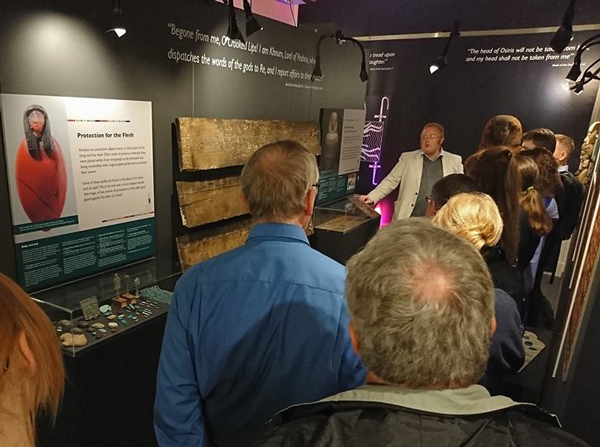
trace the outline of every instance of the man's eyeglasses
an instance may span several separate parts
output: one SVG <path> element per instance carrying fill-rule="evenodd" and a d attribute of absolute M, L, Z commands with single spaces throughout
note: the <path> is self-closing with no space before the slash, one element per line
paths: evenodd
<path fill-rule="evenodd" d="M 426 135 L 421 135 L 421 140 L 425 140 L 429 139 L 436 140 L 441 138 L 442 137 L 441 135 L 433 134 L 430 134 Z"/>
<path fill-rule="evenodd" d="M 317 194 L 318 194 L 320 186 L 320 183 L 318 182 L 314 184 L 310 187 L 315 188 Z"/>

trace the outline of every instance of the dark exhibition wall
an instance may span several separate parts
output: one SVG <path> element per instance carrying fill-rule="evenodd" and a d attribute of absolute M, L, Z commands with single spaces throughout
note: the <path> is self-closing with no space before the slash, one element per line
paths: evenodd
<path fill-rule="evenodd" d="M 241 48 L 231 46 L 223 39 L 227 29 L 227 6 L 219 4 L 197 1 L 150 1 L 130 0 L 122 4 L 128 34 L 119 39 L 114 33 L 104 34 L 110 11 L 110 2 L 74 2 L 63 0 L 50 3 L 42 1 L 2 2 L 0 8 L 0 93 L 104 98 L 152 101 L 157 253 L 158 257 L 177 259 L 174 240 L 182 232 L 180 215 L 176 205 L 174 182 L 180 175 L 174 154 L 172 125 L 177 117 L 188 116 L 216 118 L 271 119 L 294 121 L 318 121 L 320 107 L 363 108 L 365 85 L 359 80 L 360 52 L 349 46 L 323 45 L 323 81 L 310 82 L 318 34 L 259 17 L 264 30 L 250 37 L 248 46 Z M 0 260 L 0 270 L 14 277 L 16 273 L 13 246 L 6 179 L 0 181 L 0 206 L 4 211 L 0 216 L 0 245 L 4 248 Z M 237 11 L 240 28 L 244 29 L 244 13 Z M 1 172 L 5 172 L 3 147 L 0 156 Z M 209 174 L 193 176 L 194 180 L 205 180 Z"/>

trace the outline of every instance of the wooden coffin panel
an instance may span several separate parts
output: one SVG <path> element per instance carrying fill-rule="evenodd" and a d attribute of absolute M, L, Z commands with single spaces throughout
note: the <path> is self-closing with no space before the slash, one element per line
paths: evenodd
<path fill-rule="evenodd" d="M 238 247 L 244 244 L 248 236 L 251 225 L 250 218 L 239 223 L 221 226 L 220 228 L 209 231 L 200 231 L 193 234 L 182 236 L 175 239 L 182 268 L 184 271 L 197 264 Z"/>
<path fill-rule="evenodd" d="M 297 141 L 316 155 L 320 155 L 320 136 L 318 122 L 293 122 L 273 120 L 233 120 L 180 117 L 176 121 L 180 166 L 180 171 L 192 171 L 205 170 L 244 165 L 250 156 L 259 148 L 267 144 L 280 140 L 289 139 Z"/>
<path fill-rule="evenodd" d="M 228 177 L 222 179 L 206 181 L 190 182 L 177 182 L 177 189 L 180 209 L 183 225 L 190 228 L 250 213 L 242 197 L 239 177 Z"/>

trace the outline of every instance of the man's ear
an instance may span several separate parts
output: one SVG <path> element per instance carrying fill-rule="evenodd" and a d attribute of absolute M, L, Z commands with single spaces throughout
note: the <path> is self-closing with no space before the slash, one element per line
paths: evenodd
<path fill-rule="evenodd" d="M 426 217 L 431 218 L 433 218 L 437 212 L 437 207 L 434 199 L 433 199 L 429 202 L 427 202 L 426 209 Z"/>
<path fill-rule="evenodd" d="M 561 163 L 562 163 L 566 162 L 567 158 L 567 152 L 565 151 L 561 151 L 559 155 L 559 159 Z"/>
<path fill-rule="evenodd" d="M 19 350 L 23 358 L 25 371 L 29 375 L 34 375 L 37 370 L 37 365 L 36 360 L 34 354 L 29 345 L 27 337 L 24 331 L 21 331 L 18 336 L 18 344 Z"/>
<path fill-rule="evenodd" d="M 495 315 L 492 319 L 490 331 L 490 339 L 494 335 L 497 329 L 497 321 Z"/>
<path fill-rule="evenodd" d="M 359 341 L 352 322 L 350 322 L 349 325 L 349 333 L 353 350 L 355 354 L 359 355 Z"/>
<path fill-rule="evenodd" d="M 317 191 L 315 187 L 311 187 L 308 192 L 306 196 L 305 209 L 305 215 L 309 217 L 313 215 L 315 203 L 317 195 Z"/>
<path fill-rule="evenodd" d="M 247 210 L 248 209 L 249 211 L 249 207 L 248 202 L 243 192 L 240 189 L 240 195 L 241 199 L 244 204 Z"/>

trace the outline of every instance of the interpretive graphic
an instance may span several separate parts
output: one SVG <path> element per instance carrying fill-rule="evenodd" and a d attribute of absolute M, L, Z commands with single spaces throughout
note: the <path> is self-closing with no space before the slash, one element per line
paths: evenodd
<path fill-rule="evenodd" d="M 360 167 L 363 133 L 365 122 L 365 111 L 349 109 L 321 109 L 321 117 L 320 121 L 321 131 L 320 187 L 317 199 L 318 204 L 337 198 L 343 197 L 355 190 L 356 186 L 356 174 Z"/>
<path fill-rule="evenodd" d="M 65 205 L 67 186 L 67 180 L 65 163 L 61 147 L 56 139 L 52 136 L 49 117 L 44 108 L 39 105 L 30 105 L 23 114 L 24 138 L 18 147 L 15 168 L 16 187 L 21 204 L 31 222 L 45 221 L 61 217 Z"/>
<path fill-rule="evenodd" d="M 3 94 L 1 99 L 14 238 L 16 247 L 19 282 L 29 290 L 39 289 L 151 256 L 155 251 L 154 223 L 151 106 L 150 102 Z"/>
<path fill-rule="evenodd" d="M 362 147 L 361 154 L 361 162 L 368 163 L 368 168 L 372 171 L 371 180 L 372 186 L 379 183 L 377 179 L 377 172 L 381 167 L 381 159 L 384 135 L 385 121 L 389 108 L 389 98 L 385 96 L 381 100 L 379 114 L 375 114 L 374 117 L 378 121 L 366 121 L 364 126 Z"/>
<path fill-rule="evenodd" d="M 340 134 L 341 120 L 339 119 L 339 115 L 343 116 L 343 111 L 332 111 L 327 113 L 329 117 L 326 121 L 328 122 L 327 131 L 325 134 L 322 148 L 321 167 L 321 171 L 334 171 L 337 175 L 337 171 L 340 155 Z M 322 123 L 326 123 L 324 119 Z"/>
<path fill-rule="evenodd" d="M 321 132 L 322 136 L 320 170 L 322 178 L 352 173 L 359 171 L 365 118 L 365 111 L 348 109 L 321 109 Z"/>

